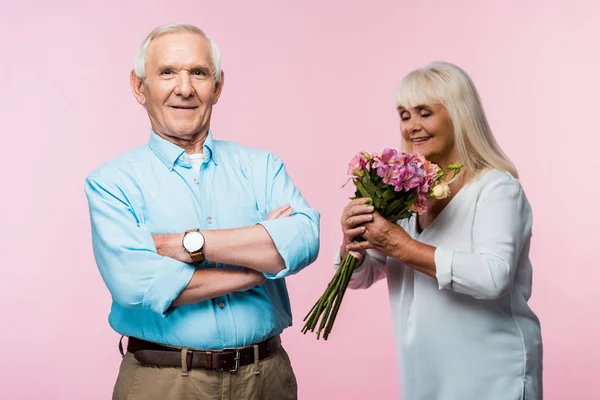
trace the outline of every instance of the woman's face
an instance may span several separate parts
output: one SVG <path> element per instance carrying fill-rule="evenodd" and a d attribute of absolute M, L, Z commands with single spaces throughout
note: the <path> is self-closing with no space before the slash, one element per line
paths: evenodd
<path fill-rule="evenodd" d="M 400 128 L 402 137 L 410 152 L 421 154 L 430 161 L 444 167 L 457 161 L 456 153 L 454 143 L 454 129 L 446 108 L 440 104 L 426 104 L 407 109 L 401 106 L 398 107 L 400 119 Z"/>

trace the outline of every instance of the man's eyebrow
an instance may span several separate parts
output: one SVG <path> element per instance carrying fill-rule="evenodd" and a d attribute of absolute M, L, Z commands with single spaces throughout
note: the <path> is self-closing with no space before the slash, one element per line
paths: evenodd
<path fill-rule="evenodd" d="M 165 64 L 160 64 L 157 66 L 157 70 L 164 70 L 169 69 L 176 70 L 180 70 L 184 69 L 186 70 L 189 68 L 185 68 L 177 67 L 173 65 L 168 63 L 163 63 Z M 197 65 L 192 66 L 188 69 L 191 71 L 195 70 L 210 71 L 211 67 L 207 65 L 203 64 L 199 64 Z"/>

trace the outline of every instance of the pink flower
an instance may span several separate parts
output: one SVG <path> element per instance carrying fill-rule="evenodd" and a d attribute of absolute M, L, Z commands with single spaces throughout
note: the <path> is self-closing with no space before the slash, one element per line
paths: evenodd
<path fill-rule="evenodd" d="M 411 210 L 418 213 L 424 213 L 427 209 L 427 199 L 430 195 L 431 190 L 438 185 L 443 172 L 437 165 L 430 162 L 421 155 L 417 154 L 412 155 L 400 152 L 394 149 L 386 148 L 380 153 L 360 153 L 355 156 L 350 163 L 349 169 L 349 173 L 355 176 L 361 176 L 360 171 L 367 169 L 374 168 L 378 177 L 387 185 L 393 187 L 394 191 L 407 193 L 418 196 L 411 206 Z"/>
<path fill-rule="evenodd" d="M 368 166 L 368 161 L 365 157 L 363 152 L 356 154 L 352 159 L 349 164 L 348 171 L 348 175 L 352 175 L 356 176 L 358 175 L 355 171 L 360 171 L 364 169 Z"/>
<path fill-rule="evenodd" d="M 416 154 L 413 156 L 415 161 L 425 172 L 427 176 L 427 180 L 431 183 L 430 184 L 434 183 L 441 172 L 441 168 L 437 165 L 427 160 L 420 154 Z"/>
<path fill-rule="evenodd" d="M 430 189 L 438 183 L 438 179 L 442 171 L 437 165 L 426 160 L 423 156 L 417 154 L 410 157 L 409 165 L 414 169 L 415 172 L 412 177 L 411 186 L 416 187 L 417 193 L 425 195 L 429 194 Z M 416 184 L 417 179 L 414 178 L 418 178 L 418 184 Z"/>
<path fill-rule="evenodd" d="M 372 155 L 373 161 L 373 166 L 377 171 L 377 175 L 382 178 L 384 183 L 397 187 L 401 180 L 402 169 L 404 165 L 404 158 L 400 156 L 396 150 L 388 148 L 386 148 L 383 152 Z"/>
<path fill-rule="evenodd" d="M 411 210 L 419 214 L 421 214 L 426 211 L 427 211 L 427 199 L 424 195 L 419 195 L 419 196 L 412 205 Z"/>

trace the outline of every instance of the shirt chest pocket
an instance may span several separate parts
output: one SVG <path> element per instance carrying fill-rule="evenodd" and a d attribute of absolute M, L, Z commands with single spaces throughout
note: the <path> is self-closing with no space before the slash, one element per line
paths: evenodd
<path fill-rule="evenodd" d="M 254 207 L 243 205 L 233 205 L 232 207 L 224 208 L 218 210 L 218 217 L 220 221 L 219 225 L 220 229 L 226 229 L 247 227 L 252 226 L 264 220 L 263 213 L 262 213 Z"/>
<path fill-rule="evenodd" d="M 213 185 L 215 196 L 213 199 L 213 211 L 219 218 L 218 224 L 213 228 L 222 229 L 240 228 L 252 226 L 264 220 L 267 215 L 263 211 L 265 200 L 263 190 L 255 190 L 264 186 L 263 182 L 255 182 L 247 173 L 243 173 L 244 167 L 239 171 L 214 178 Z"/>

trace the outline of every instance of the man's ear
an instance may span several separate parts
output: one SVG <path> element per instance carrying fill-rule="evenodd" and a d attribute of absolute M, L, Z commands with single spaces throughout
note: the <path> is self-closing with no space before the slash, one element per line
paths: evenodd
<path fill-rule="evenodd" d="M 225 76 L 224 71 L 221 71 L 221 77 L 220 81 L 215 83 L 214 94 L 214 99 L 213 104 L 217 104 L 218 101 L 222 92 L 225 80 Z"/>
<path fill-rule="evenodd" d="M 131 88 L 135 97 L 139 104 L 145 106 L 146 101 L 146 97 L 144 91 L 143 79 L 139 78 L 133 69 L 130 74 L 130 82 Z"/>

